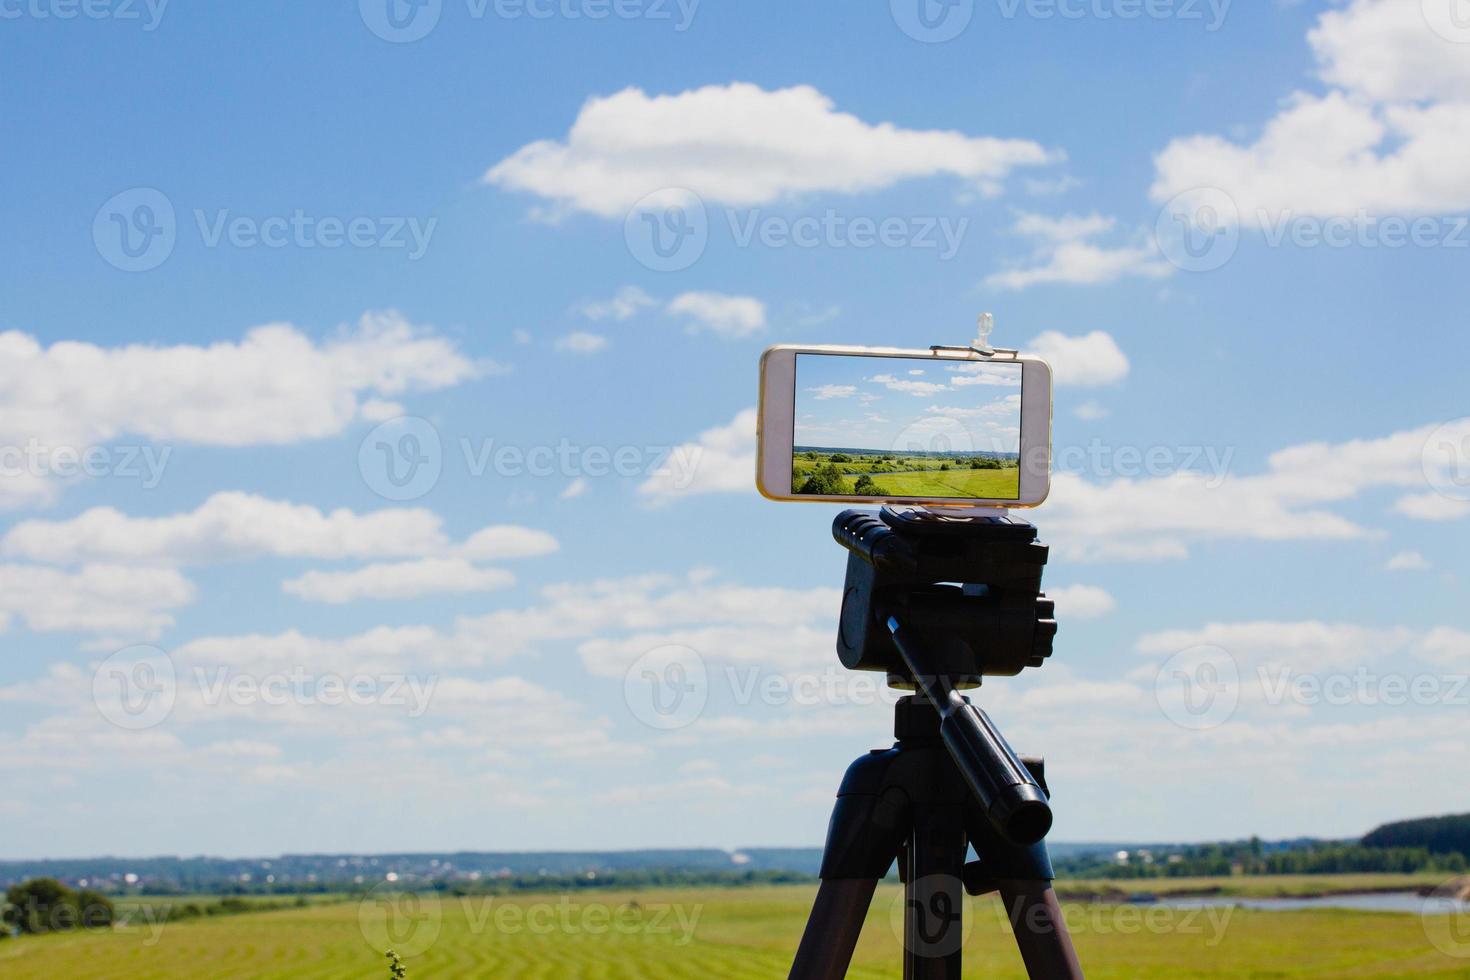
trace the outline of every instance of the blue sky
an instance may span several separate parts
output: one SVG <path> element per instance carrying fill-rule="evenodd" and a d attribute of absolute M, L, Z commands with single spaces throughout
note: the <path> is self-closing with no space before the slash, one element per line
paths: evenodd
<path fill-rule="evenodd" d="M 805 354 L 797 358 L 794 445 L 882 450 L 1018 452 L 1020 433 L 1020 392 L 1022 371 L 1020 365 L 936 364 L 919 359 L 877 359 Z"/>
<path fill-rule="evenodd" d="M 73 18 L 59 1 L 3 6 L 0 275 L 0 708 L 1 856 L 817 844 L 844 765 L 890 731 L 882 686 L 841 672 L 832 648 L 843 557 L 828 535 L 832 506 L 765 503 L 752 487 L 757 358 L 768 343 L 912 346 L 970 341 L 977 312 L 997 313 L 996 343 L 1048 356 L 1057 368 L 1056 489 L 1038 513 L 1063 626 L 1051 664 L 980 694 L 1020 750 L 1048 754 L 1061 840 L 1357 834 L 1382 820 L 1470 807 L 1449 772 L 1465 763 L 1465 518 L 1470 515 L 1470 437 L 1463 383 L 1470 199 L 1470 39 L 1446 2 L 1172 4 L 994 2 L 843 6 L 646 2 L 482 3 L 280 5 L 100 4 Z"/>

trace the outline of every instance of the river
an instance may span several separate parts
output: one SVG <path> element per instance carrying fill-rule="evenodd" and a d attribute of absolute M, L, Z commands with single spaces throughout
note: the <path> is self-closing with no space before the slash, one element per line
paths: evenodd
<path fill-rule="evenodd" d="M 1386 892 L 1382 893 L 1349 894 L 1304 898 L 1255 898 L 1220 896 L 1161 897 L 1157 904 L 1181 908 L 1229 906 L 1255 910 L 1286 911 L 1321 909 L 1429 914 L 1470 913 L 1470 903 L 1446 898 L 1426 898 L 1414 892 Z"/>

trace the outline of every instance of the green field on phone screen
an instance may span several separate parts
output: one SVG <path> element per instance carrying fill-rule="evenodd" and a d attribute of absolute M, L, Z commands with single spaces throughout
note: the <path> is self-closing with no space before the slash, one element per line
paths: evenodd
<path fill-rule="evenodd" d="M 1015 500 L 1019 498 L 1019 469 L 1016 460 L 984 454 L 960 455 L 881 454 L 844 452 L 803 452 L 793 457 L 792 492 L 799 495 L 828 496 L 837 495 Z"/>

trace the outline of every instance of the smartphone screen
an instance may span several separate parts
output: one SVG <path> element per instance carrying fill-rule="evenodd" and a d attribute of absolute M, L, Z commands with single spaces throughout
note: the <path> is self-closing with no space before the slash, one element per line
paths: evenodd
<path fill-rule="evenodd" d="M 1020 500 L 1023 364 L 805 352 L 796 354 L 791 474 L 791 494 L 805 497 L 848 496 L 889 498 Z"/>

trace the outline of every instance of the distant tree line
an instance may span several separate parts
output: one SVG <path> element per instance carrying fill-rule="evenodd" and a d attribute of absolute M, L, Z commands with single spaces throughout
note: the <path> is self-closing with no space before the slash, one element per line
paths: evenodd
<path fill-rule="evenodd" d="M 429 886 L 434 890 L 456 895 L 508 894 L 524 892 L 568 892 L 605 889 L 635 890 L 657 888 L 736 887 L 806 883 L 816 882 L 817 876 L 805 873 L 770 870 L 731 872 L 671 869 L 646 869 L 575 875 L 525 875 L 469 881 L 438 881 Z"/>
<path fill-rule="evenodd" d="M 287 900 L 249 900 L 236 896 L 229 896 L 214 902 L 204 903 L 190 902 L 176 904 L 170 907 L 168 919 L 173 921 L 204 917 L 224 916 L 248 913 L 274 911 L 290 908 L 303 908 L 311 904 L 305 895 L 299 895 L 295 898 Z"/>
<path fill-rule="evenodd" d="M 1470 855 L 1470 813 L 1410 820 L 1385 824 L 1366 835 L 1362 840 L 1363 846 L 1377 848 L 1423 848 L 1435 854 L 1453 854 Z"/>
<path fill-rule="evenodd" d="M 1318 874 L 1434 872 L 1459 875 L 1467 870 L 1467 858 L 1461 852 L 1435 853 L 1424 847 L 1372 847 L 1350 842 L 1306 842 L 1279 849 L 1270 849 L 1257 838 L 1244 842 L 1201 845 L 1169 850 L 1165 853 L 1131 852 L 1125 863 L 1112 855 L 1094 854 L 1056 861 L 1058 873 L 1066 877 L 1112 879 L 1133 879 L 1229 876 L 1233 874 L 1254 875 L 1309 875 Z"/>

